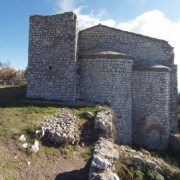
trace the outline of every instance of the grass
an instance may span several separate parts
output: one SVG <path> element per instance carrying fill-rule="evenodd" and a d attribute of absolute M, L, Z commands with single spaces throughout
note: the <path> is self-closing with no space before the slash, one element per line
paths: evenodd
<path fill-rule="evenodd" d="M 35 133 L 35 131 L 40 129 L 40 126 L 34 125 L 27 125 L 29 126 L 24 126 L 21 131 L 23 135 L 24 134 L 26 137 L 26 141 L 31 143 L 35 143 L 33 142 L 38 138 L 39 139 Z"/>
<path fill-rule="evenodd" d="M 2 180 L 15 180 L 17 179 L 13 176 L 10 176 L 8 177 Z"/>
<path fill-rule="evenodd" d="M 14 165 L 11 163 L 7 163 L 2 167 L 9 170 L 13 170 L 14 169 Z"/>
<path fill-rule="evenodd" d="M 25 85 L 0 85 L 0 88 L 9 88 L 20 87 L 27 86 Z"/>
<path fill-rule="evenodd" d="M 82 156 L 85 160 L 89 160 L 92 156 L 94 151 L 95 145 L 95 143 L 93 143 L 87 146 L 85 147 L 87 147 L 87 151 L 86 151 L 81 154 Z"/>
<path fill-rule="evenodd" d="M 25 99 L 26 86 L 19 86 L 17 87 L 11 87 L 0 89 L 0 142 L 2 142 L 8 146 L 12 141 L 16 146 L 12 146 L 19 152 L 24 154 L 24 156 L 34 159 L 40 160 L 44 154 L 47 159 L 52 159 L 61 156 L 70 159 L 78 155 L 78 151 L 83 149 L 80 155 L 83 159 L 87 161 L 92 157 L 95 145 L 93 141 L 88 144 L 85 143 L 85 147 L 83 148 L 78 145 L 72 145 L 64 144 L 60 147 L 56 147 L 56 144 L 51 145 L 45 144 L 40 145 L 40 149 L 37 154 L 31 154 L 28 149 L 26 150 L 19 146 L 19 138 L 21 134 L 24 134 L 26 138 L 28 143 L 33 144 L 35 139 L 41 139 L 35 135 L 35 131 L 41 127 L 37 124 L 40 124 L 42 117 L 50 115 L 55 114 L 58 109 L 64 108 L 68 108 L 78 113 L 76 115 L 79 120 L 79 126 L 87 124 L 87 129 L 83 130 L 86 132 L 88 129 L 88 123 L 93 121 L 95 116 L 99 110 L 99 106 L 93 107 L 68 107 L 55 104 L 32 103 L 28 102 L 22 102 L 21 100 Z M 154 170 L 148 171 L 140 171 L 140 169 L 136 167 L 127 167 L 120 163 L 122 162 L 117 161 L 116 167 L 117 167 L 119 175 L 121 179 L 126 179 L 127 177 L 134 178 L 141 180 L 142 178 L 150 180 L 157 177 L 161 178 Z M 177 169 L 172 167 L 172 169 L 168 169 L 168 167 L 162 167 L 166 173 L 166 180 L 180 180 L 180 173 Z M 8 161 L 2 168 L 7 171 L 11 171 L 16 170 L 16 167 L 12 161 Z M 168 156 L 171 160 L 173 158 L 176 160 L 170 164 L 172 165 L 179 164 L 180 161 L 179 154 L 173 154 L 173 152 L 169 152 Z M 166 156 L 168 152 L 165 154 L 157 152 L 151 152 L 151 154 L 157 157 L 167 160 Z M 88 116 L 85 114 L 89 111 L 92 112 L 94 116 Z M 7 179 L 15 179 L 11 173 Z M 145 151 L 141 146 L 138 150 Z M 115 126 L 112 132 L 116 133 Z M 180 114 L 180 107 L 178 111 Z M 125 146 L 129 148 L 129 146 Z"/>
<path fill-rule="evenodd" d="M 26 85 L 0 85 L 0 97 L 2 103 L 2 98 L 4 102 L 5 98 L 8 98 L 6 99 L 13 97 L 21 96 L 25 96 L 26 90 Z M 5 88 L 1 88 L 2 87 L 7 87 Z"/>
<path fill-rule="evenodd" d="M 51 158 L 53 156 L 57 156 L 59 153 L 59 149 L 45 146 L 43 148 L 47 158 Z"/>
<path fill-rule="evenodd" d="M 165 166 L 161 166 L 161 167 L 165 173 L 165 179 L 169 180 L 173 179 L 171 180 L 180 180 L 180 173 L 179 169 L 176 168 L 178 167 Z"/>
<path fill-rule="evenodd" d="M 136 180 L 164 180 L 163 176 L 156 171 L 156 170 L 152 168 L 152 169 L 150 168 L 146 169 L 142 169 L 138 166 L 127 166 L 123 164 L 118 160 L 117 161 L 115 167 L 116 165 L 116 172 L 120 179 L 123 180 L 127 180 L 131 179 Z M 178 179 L 170 179 L 173 180 L 180 180 Z"/>
<path fill-rule="evenodd" d="M 92 121 L 90 120 L 94 120 L 95 116 L 99 110 L 99 106 L 94 107 L 96 108 L 87 107 L 83 107 L 79 109 L 76 109 L 78 118 L 79 118 L 81 123 L 83 123 L 89 120 Z M 85 114 L 89 111 L 92 112 L 93 116 L 88 116 Z"/>
<path fill-rule="evenodd" d="M 15 137 L 21 133 L 25 134 L 29 140 L 30 141 L 31 141 L 35 138 L 34 134 L 35 130 L 39 129 L 40 128 L 36 125 L 39 120 L 40 122 L 40 118 L 41 118 L 47 115 L 55 113 L 59 107 L 45 107 L 38 105 L 29 106 L 28 104 L 24 103 L 21 102 L 14 98 L 9 99 L 11 100 L 5 102 L 0 110 L 0 117 L 1 121 L 0 122 L 0 138 L 6 140 L 7 138 L 18 139 Z"/>
<path fill-rule="evenodd" d="M 76 151 L 80 148 L 79 147 L 78 145 L 74 145 L 66 144 L 65 143 L 61 146 L 60 151 L 61 155 L 65 156 L 64 157 L 69 159 L 73 157 L 75 152 Z"/>
<path fill-rule="evenodd" d="M 78 155 L 86 160 L 87 160 L 91 157 L 94 149 L 94 144 L 92 143 L 82 148 L 77 145 L 68 145 L 64 144 L 64 145 L 60 147 L 56 147 L 56 144 L 50 145 L 46 144 L 40 145 L 40 149 L 37 154 L 30 154 L 29 149 L 25 149 L 21 147 L 21 142 L 19 140 L 20 135 L 24 134 L 26 138 L 26 142 L 30 144 L 34 143 L 35 139 L 40 140 L 41 136 L 36 137 L 35 131 L 41 127 L 37 124 L 41 124 L 41 119 L 45 116 L 56 114 L 56 111 L 61 108 L 70 109 L 77 113 L 76 115 L 79 120 L 79 126 L 84 125 L 82 124 L 87 124 L 88 121 L 93 122 L 94 118 L 96 114 L 99 110 L 99 106 L 93 107 L 75 107 L 69 106 L 69 107 L 56 104 L 48 104 L 28 102 L 24 102 L 26 91 L 26 86 L 7 86 L 7 88 L 0 89 L 0 143 L 2 142 L 8 146 L 8 143 L 13 143 L 15 144 L 14 148 L 19 152 L 24 154 L 25 156 L 40 159 L 45 153 L 46 158 L 49 159 L 63 155 L 66 158 L 73 158 L 74 154 L 78 154 L 79 149 L 83 149 L 83 153 Z M 15 168 L 10 162 L 5 165 L 5 169 Z M 87 117 L 86 113 L 89 111 L 94 115 Z M 9 179 L 13 179 L 13 175 L 12 178 L 10 176 Z"/>
<path fill-rule="evenodd" d="M 169 150 L 163 151 L 147 150 L 150 152 L 151 156 L 157 158 L 161 159 L 167 164 L 169 165 L 163 166 L 165 165 L 161 165 L 161 169 L 165 172 L 164 175 L 163 174 L 165 180 L 180 180 L 180 168 L 179 170 L 180 164 L 180 152 L 171 150 L 172 149 L 167 149 Z M 155 169 L 142 169 L 144 170 L 137 169 L 138 167 L 125 166 L 123 163 L 118 160 L 116 164 L 116 167 L 117 173 L 122 180 L 134 178 L 133 180 L 157 180 L 163 180 L 162 176 L 157 172 L 156 173 Z M 146 149 L 143 147 L 136 144 L 135 144 L 131 146 L 127 146 L 126 144 L 126 148 L 136 149 L 134 150 L 139 151 L 140 151 L 145 154 L 146 153 Z M 141 175 L 143 172 L 143 178 Z M 138 171 L 140 170 L 141 172 Z"/>

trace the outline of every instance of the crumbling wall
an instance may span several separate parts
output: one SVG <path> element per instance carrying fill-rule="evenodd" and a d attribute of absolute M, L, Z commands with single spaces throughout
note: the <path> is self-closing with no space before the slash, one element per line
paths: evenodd
<path fill-rule="evenodd" d="M 165 67 L 161 69 L 157 67 L 158 68 L 140 69 L 133 69 L 133 116 L 132 120 L 133 124 L 133 139 L 135 143 L 139 144 L 144 145 L 149 148 L 162 150 L 168 147 L 169 138 L 170 132 L 170 91 L 169 87 L 170 83 L 170 68 Z"/>
<path fill-rule="evenodd" d="M 93 154 L 90 171 L 89 172 L 89 180 L 99 180 L 108 179 L 119 180 L 119 177 L 114 173 L 116 160 L 120 158 L 119 157 L 118 146 L 113 143 L 112 140 L 113 142 L 112 134 L 113 134 L 112 130 L 112 126 L 113 122 L 112 121 L 113 117 L 112 112 L 113 111 L 108 108 L 101 107 L 101 108 L 100 112 L 98 112 L 94 120 L 95 124 L 95 128 L 99 128 L 99 140 L 97 141 L 96 142 Z"/>
<path fill-rule="evenodd" d="M 78 32 L 76 17 L 75 13 L 69 12 L 70 13 L 59 14 L 51 16 L 43 16 L 35 15 L 30 17 L 29 42 L 29 59 L 28 63 L 27 92 L 27 98 L 41 98 L 50 100 L 51 99 L 66 101 L 74 101 L 76 97 L 76 68 L 75 63 L 77 56 L 77 52 L 78 48 L 77 43 L 77 30 Z"/>

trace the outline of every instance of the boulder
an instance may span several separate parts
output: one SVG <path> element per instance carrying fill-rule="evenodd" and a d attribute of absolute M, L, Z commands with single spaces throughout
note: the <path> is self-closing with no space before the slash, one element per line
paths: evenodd
<path fill-rule="evenodd" d="M 97 128 L 101 130 L 102 132 L 101 136 L 104 137 L 112 137 L 112 114 L 111 116 L 110 111 L 106 111 L 102 110 L 96 115 L 94 122 L 95 120 L 95 128 Z"/>
<path fill-rule="evenodd" d="M 145 165 L 151 168 L 155 168 L 156 167 L 156 163 L 155 162 L 148 159 L 145 161 Z"/>
<path fill-rule="evenodd" d="M 36 153 L 39 149 L 39 142 L 36 140 L 35 139 L 34 145 L 32 145 L 30 149 L 32 151 L 30 152 Z"/>
<path fill-rule="evenodd" d="M 114 167 L 116 161 L 119 157 L 118 151 L 115 149 L 115 145 L 111 142 L 107 140 L 106 140 L 101 137 L 96 143 L 95 146 L 94 153 L 91 165 L 90 173 L 90 177 L 89 179 L 91 180 L 95 178 L 105 180 L 106 177 L 109 180 L 114 179 L 112 178 L 119 180 L 116 178 L 118 178 L 115 174 L 111 173 L 110 172 L 115 169 L 115 165 Z M 111 174 L 106 174 L 107 172 L 107 171 Z M 102 171 L 101 172 L 101 173 L 98 172 Z"/>
<path fill-rule="evenodd" d="M 94 155 L 92 160 L 91 167 L 96 167 L 96 168 L 104 170 L 107 169 L 107 168 L 112 166 L 112 165 L 107 159 L 99 157 L 100 156 Z"/>
<path fill-rule="evenodd" d="M 92 180 L 120 180 L 118 176 L 114 173 L 110 172 L 104 172 L 106 173 L 101 173 L 93 177 Z"/>
<path fill-rule="evenodd" d="M 28 148 L 28 143 L 25 143 L 21 145 L 23 148 Z"/>
<path fill-rule="evenodd" d="M 86 113 L 87 118 L 88 117 L 93 117 L 93 113 L 89 111 Z"/>
<path fill-rule="evenodd" d="M 35 133 L 37 134 L 41 133 L 41 130 L 36 130 Z"/>
<path fill-rule="evenodd" d="M 21 141 L 26 141 L 25 135 L 21 135 L 19 139 Z"/>

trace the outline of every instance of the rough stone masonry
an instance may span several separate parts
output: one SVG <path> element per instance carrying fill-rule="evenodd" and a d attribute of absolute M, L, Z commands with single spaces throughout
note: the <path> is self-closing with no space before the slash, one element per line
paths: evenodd
<path fill-rule="evenodd" d="M 77 16 L 72 12 L 48 16 L 34 15 L 30 17 L 29 42 L 29 49 L 27 98 L 36 99 L 58 100 L 59 101 L 74 102 L 78 100 L 109 105 L 115 110 L 115 120 L 117 131 L 116 139 L 119 144 L 129 144 L 133 142 L 155 149 L 164 149 L 168 147 L 170 134 L 177 132 L 178 128 L 177 113 L 177 67 L 174 63 L 174 56 L 173 47 L 166 41 L 105 26 L 100 24 L 96 26 L 80 31 L 78 27 Z"/>

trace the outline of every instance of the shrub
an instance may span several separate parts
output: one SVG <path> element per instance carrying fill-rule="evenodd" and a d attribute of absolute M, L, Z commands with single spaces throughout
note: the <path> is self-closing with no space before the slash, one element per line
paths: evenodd
<path fill-rule="evenodd" d="M 144 171 L 144 180 L 164 180 L 164 177 L 160 174 L 154 169 L 148 169 Z"/>

